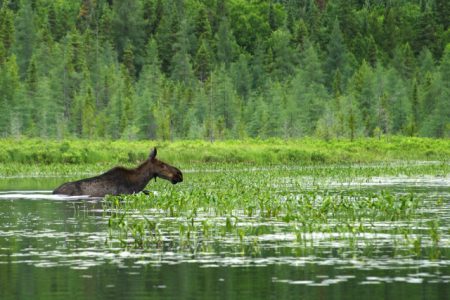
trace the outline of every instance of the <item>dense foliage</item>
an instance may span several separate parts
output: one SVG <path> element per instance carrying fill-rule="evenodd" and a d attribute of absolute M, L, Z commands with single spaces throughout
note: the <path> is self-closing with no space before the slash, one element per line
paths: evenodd
<path fill-rule="evenodd" d="M 450 3 L 446 0 L 395 1 L 325 0 L 187 0 L 181 1 L 145 0 L 107 1 L 103 0 L 66 1 L 58 0 L 0 0 L 0 135 L 4 136 L 157 139 L 163 140 L 184 138 L 212 140 L 251 137 L 290 137 L 316 136 L 324 138 L 372 136 L 399 134 L 413 136 L 450 137 Z"/>

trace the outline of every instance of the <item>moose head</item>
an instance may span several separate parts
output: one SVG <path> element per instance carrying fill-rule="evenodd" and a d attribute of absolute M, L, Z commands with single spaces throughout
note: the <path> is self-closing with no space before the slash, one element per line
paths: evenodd
<path fill-rule="evenodd" d="M 153 148 L 150 153 L 148 160 L 149 171 L 153 177 L 157 177 L 168 180 L 173 184 L 175 184 L 183 181 L 183 177 L 182 173 L 179 169 L 161 161 L 156 158 L 157 153 L 157 149 Z"/>

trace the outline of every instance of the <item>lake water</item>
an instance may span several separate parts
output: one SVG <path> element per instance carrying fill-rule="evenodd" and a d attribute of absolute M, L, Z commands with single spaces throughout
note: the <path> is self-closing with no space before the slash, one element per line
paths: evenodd
<path fill-rule="evenodd" d="M 231 250 L 239 247 L 237 239 L 225 238 L 211 242 L 208 248 L 195 251 L 177 251 L 169 247 L 152 248 L 145 250 L 124 249 L 116 244 L 108 243 L 108 219 L 104 212 L 101 199 L 93 199 L 53 196 L 49 191 L 62 182 L 62 178 L 0 178 L 0 300 L 17 299 L 409 299 L 450 299 L 450 178 L 446 177 L 423 176 L 419 177 L 379 177 L 347 183 L 328 182 L 328 187 L 375 191 L 382 189 L 395 194 L 413 193 L 430 204 L 422 207 L 423 218 L 439 219 L 439 257 L 394 254 L 398 246 L 392 244 L 394 233 L 389 233 L 389 223 L 374 224 L 379 228 L 387 227 L 384 232 L 368 233 L 360 239 L 363 243 L 347 253 L 339 251 L 347 246 L 330 232 L 311 232 L 311 246 L 299 245 L 293 233 L 282 229 L 284 224 L 273 222 L 263 234 L 258 234 L 258 250 L 251 254 Z M 427 228 L 417 228 L 414 237 L 424 234 L 423 243 L 427 243 Z M 166 218 L 163 222 L 177 226 L 177 218 Z M 437 198 L 441 204 L 435 206 Z"/>

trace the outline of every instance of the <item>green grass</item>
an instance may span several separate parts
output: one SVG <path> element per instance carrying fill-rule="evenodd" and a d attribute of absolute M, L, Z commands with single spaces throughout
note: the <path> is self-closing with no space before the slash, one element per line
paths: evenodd
<path fill-rule="evenodd" d="M 0 139 L 0 176 L 23 175 L 27 176 L 56 175 L 79 175 L 94 174 L 108 169 L 116 165 L 134 166 L 147 157 L 151 148 L 156 146 L 158 150 L 158 157 L 162 160 L 185 169 L 208 167 L 227 164 L 234 167 L 283 165 L 290 166 L 365 164 L 382 162 L 387 163 L 410 161 L 437 161 L 445 163 L 450 160 L 450 140 L 441 140 L 421 138 L 391 137 L 382 139 L 362 139 L 351 142 L 347 140 L 324 141 L 315 139 L 287 140 L 276 139 L 266 140 L 220 141 L 212 143 L 204 141 L 176 141 L 172 142 L 152 141 L 102 141 L 80 140 Z"/>
<path fill-rule="evenodd" d="M 448 161 L 450 157 L 450 140 L 440 140 L 425 138 L 390 137 L 379 140 L 366 138 L 351 142 L 347 140 L 326 141 L 306 138 L 299 140 L 286 140 L 277 139 L 265 140 L 219 141 L 212 143 L 204 141 L 176 141 L 172 142 L 152 141 L 125 141 L 53 140 L 31 139 L 0 139 L 0 163 L 47 164 L 55 163 L 76 164 L 113 163 L 134 163 L 145 158 L 148 154 L 151 147 L 158 147 L 160 157 L 175 163 L 211 162 L 229 163 L 276 164 L 299 163 L 303 164 L 372 162 L 402 160 L 431 160 Z"/>
<path fill-rule="evenodd" d="M 162 181 L 149 186 L 152 192 L 149 196 L 143 194 L 109 197 L 103 202 L 105 218 L 107 218 L 110 232 L 108 242 L 114 245 L 129 249 L 151 249 L 155 251 L 171 251 L 179 253 L 228 252 L 238 255 L 260 255 L 262 249 L 283 249 L 291 254 L 297 251 L 302 255 L 307 251 L 326 252 L 332 246 L 316 247 L 317 242 L 326 245 L 338 243 L 341 247 L 342 255 L 367 256 L 370 251 L 390 256 L 403 255 L 438 258 L 442 253 L 439 240 L 443 230 L 440 226 L 441 220 L 437 217 L 431 220 L 424 209 L 439 206 L 439 199 L 434 202 L 406 190 L 398 193 L 383 188 L 379 189 L 361 188 L 357 183 L 363 183 L 374 176 L 385 176 L 402 174 L 415 175 L 433 170 L 439 174 L 449 174 L 448 164 L 409 166 L 412 172 L 405 173 L 409 168 L 405 165 L 396 166 L 376 165 L 360 167 L 342 166 L 305 167 L 301 168 L 276 167 L 258 168 L 235 168 L 228 164 L 218 169 L 205 169 L 187 173 L 183 183 L 175 186 Z M 277 235 L 296 238 L 288 242 L 275 240 Z M 356 183 L 355 187 L 347 184 Z"/>

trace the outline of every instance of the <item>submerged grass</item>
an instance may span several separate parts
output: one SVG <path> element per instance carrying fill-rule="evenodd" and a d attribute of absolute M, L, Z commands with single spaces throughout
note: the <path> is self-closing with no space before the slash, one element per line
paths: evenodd
<path fill-rule="evenodd" d="M 222 166 L 218 169 L 206 169 L 186 174 L 186 180 L 182 185 L 173 186 L 165 183 L 152 186 L 153 193 L 112 197 L 107 197 L 104 202 L 104 212 L 109 221 L 110 238 L 108 242 L 127 248 L 149 249 L 182 253 L 228 253 L 232 255 L 259 255 L 265 251 L 286 251 L 292 254 L 335 249 L 343 255 L 367 255 L 371 252 L 383 251 L 393 255 L 405 255 L 439 257 L 442 244 L 439 234 L 443 229 L 422 212 L 425 206 L 434 204 L 411 192 L 393 193 L 384 189 L 367 190 L 348 186 L 349 180 L 355 183 L 370 180 L 372 176 L 409 171 L 405 166 L 366 166 L 362 167 L 336 166 L 316 168 L 227 168 Z M 441 164 L 429 166 L 420 165 L 416 171 L 431 170 L 444 175 L 448 174 L 448 165 Z"/>

